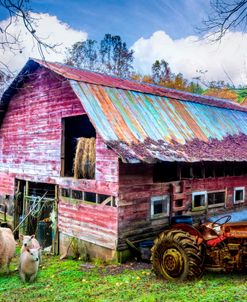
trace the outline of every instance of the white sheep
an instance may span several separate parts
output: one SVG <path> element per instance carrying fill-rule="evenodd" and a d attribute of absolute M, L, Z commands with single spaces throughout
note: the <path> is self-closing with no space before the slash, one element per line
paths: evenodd
<path fill-rule="evenodd" d="M 33 248 L 29 249 L 31 250 L 26 250 L 22 252 L 20 256 L 19 271 L 20 276 L 23 282 L 24 282 L 28 281 L 33 282 L 36 277 L 38 271 L 39 263 L 39 249 Z"/>
<path fill-rule="evenodd" d="M 9 266 L 12 258 L 15 256 L 16 244 L 12 230 L 8 228 L 4 228 L 0 227 L 0 267 L 6 265 L 7 265 L 7 273 L 9 273 Z"/>
<path fill-rule="evenodd" d="M 22 252 L 35 248 L 33 249 L 37 249 L 39 252 L 39 260 L 41 263 L 41 249 L 40 245 L 38 241 L 35 237 L 35 235 L 27 236 L 29 235 L 22 236 L 24 235 L 20 235 L 20 240 L 21 238 L 23 240 L 22 244 L 21 253 L 24 253 Z"/>

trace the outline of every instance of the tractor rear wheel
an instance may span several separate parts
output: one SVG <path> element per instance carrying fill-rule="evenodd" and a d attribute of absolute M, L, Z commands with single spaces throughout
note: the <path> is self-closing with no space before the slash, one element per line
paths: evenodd
<path fill-rule="evenodd" d="M 177 281 L 193 280 L 201 277 L 203 273 L 203 256 L 202 247 L 197 244 L 195 237 L 191 235 L 187 232 L 180 230 L 170 230 L 162 233 L 159 236 L 155 241 L 151 251 L 152 253 L 151 259 L 154 271 L 158 275 L 163 277 L 168 280 Z"/>

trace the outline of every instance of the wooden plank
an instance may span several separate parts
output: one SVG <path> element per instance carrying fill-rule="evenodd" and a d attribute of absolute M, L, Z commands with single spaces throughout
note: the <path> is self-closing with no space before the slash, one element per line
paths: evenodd
<path fill-rule="evenodd" d="M 13 98 L 10 103 L 0 130 L 0 142 L 1 146 L 0 167 L 0 171 L 4 176 L 0 184 L 0 193 L 5 194 L 14 195 L 14 178 L 25 179 L 37 182 L 44 182 L 58 184 L 67 183 L 62 179 L 60 182 L 60 174 L 63 173 L 63 156 L 64 151 L 61 144 L 63 126 L 61 122 L 63 117 L 75 116 L 85 114 L 83 107 L 67 81 L 40 67 L 30 78 Z M 109 150 L 101 138 L 97 134 L 96 151 L 96 181 L 92 182 L 84 182 L 73 180 L 67 184 L 73 188 L 84 189 L 101 194 L 112 195 L 117 195 L 118 185 L 118 156 L 111 150 Z"/>
<path fill-rule="evenodd" d="M 101 206 L 100 204 L 90 205 L 86 204 L 74 205 L 67 204 L 63 202 L 60 202 L 58 211 L 59 217 L 59 230 L 64 233 L 68 235 L 75 236 L 81 239 L 106 247 L 111 248 L 116 248 L 118 229 L 117 217 L 118 213 L 117 209 L 112 207 L 106 206 Z"/>

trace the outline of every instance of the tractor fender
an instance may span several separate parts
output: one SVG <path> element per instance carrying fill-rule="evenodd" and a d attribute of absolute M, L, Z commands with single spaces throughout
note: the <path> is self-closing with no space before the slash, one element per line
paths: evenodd
<path fill-rule="evenodd" d="M 196 237 L 197 237 L 197 241 L 199 245 L 200 244 L 203 242 L 203 238 L 201 233 L 194 227 L 188 224 L 182 223 L 178 224 L 175 224 L 171 226 L 171 229 L 176 229 L 181 230 L 187 232 L 192 235 Z"/>

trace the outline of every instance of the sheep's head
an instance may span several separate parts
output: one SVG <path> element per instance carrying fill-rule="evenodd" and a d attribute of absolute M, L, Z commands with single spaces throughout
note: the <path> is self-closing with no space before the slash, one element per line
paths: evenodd
<path fill-rule="evenodd" d="M 32 238 L 34 238 L 34 235 L 30 236 L 27 235 L 23 236 L 22 235 L 23 245 L 25 248 L 30 248 L 28 249 L 32 248 Z"/>
<path fill-rule="evenodd" d="M 30 254 L 31 257 L 34 262 L 39 261 L 39 249 L 32 248 L 27 250 Z"/>

